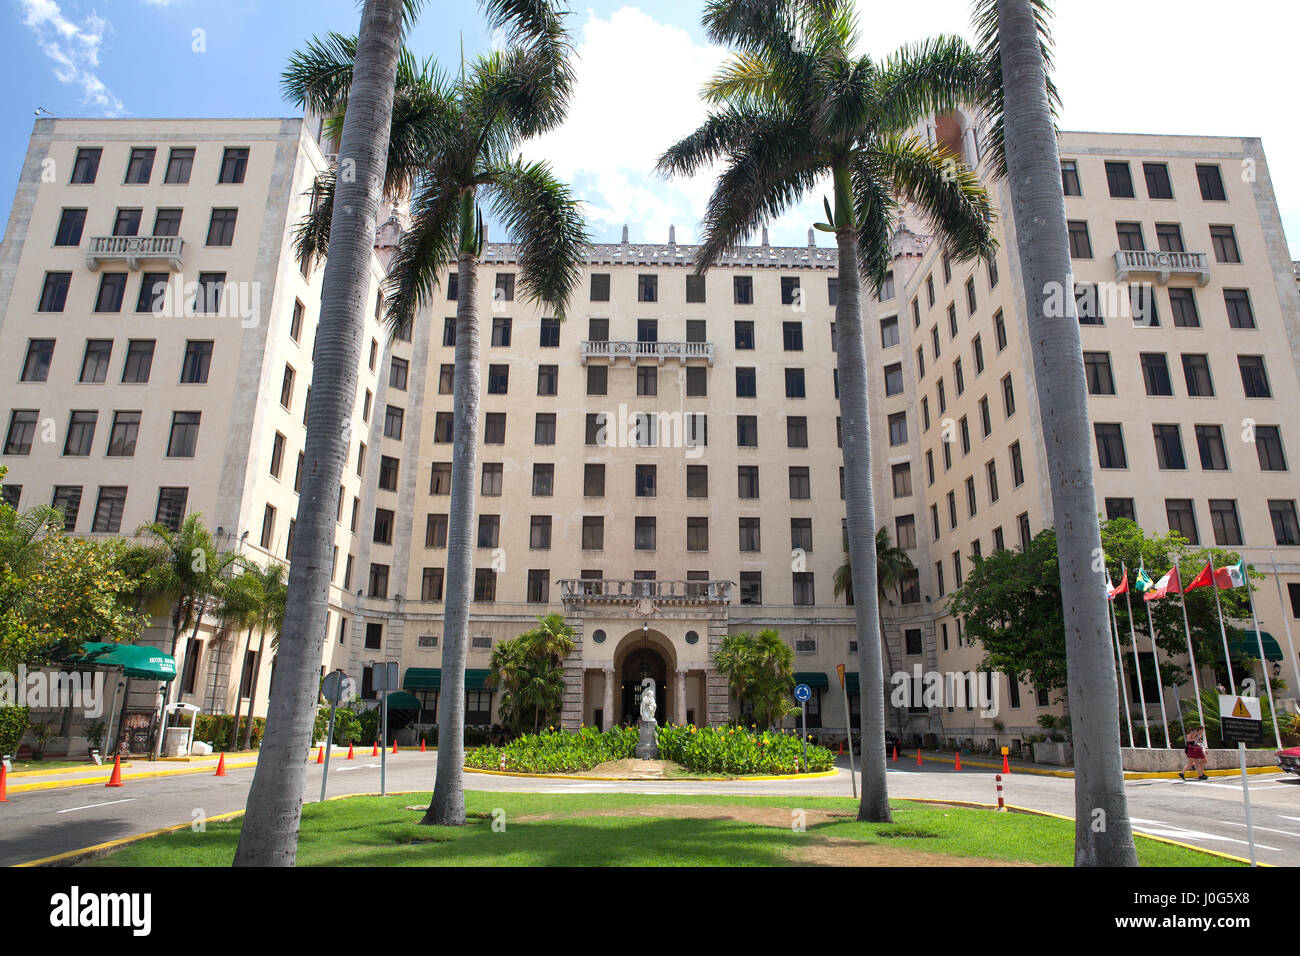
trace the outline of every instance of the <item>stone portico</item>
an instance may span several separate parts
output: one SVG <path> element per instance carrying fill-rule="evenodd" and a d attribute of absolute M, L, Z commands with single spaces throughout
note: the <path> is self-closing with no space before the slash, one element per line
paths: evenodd
<path fill-rule="evenodd" d="M 727 631 L 732 581 L 680 581 L 625 579 L 568 579 L 559 581 L 567 622 L 575 628 L 574 649 L 565 662 L 566 689 L 562 712 L 562 727 L 573 732 L 585 724 L 605 728 L 637 718 L 633 688 L 646 676 L 655 680 L 659 720 L 666 723 L 723 724 L 730 716 L 727 679 L 712 669 L 711 661 Z"/>

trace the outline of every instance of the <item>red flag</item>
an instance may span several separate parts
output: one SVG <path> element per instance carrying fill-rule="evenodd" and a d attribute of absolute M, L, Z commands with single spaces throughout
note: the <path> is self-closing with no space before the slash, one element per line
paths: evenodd
<path fill-rule="evenodd" d="M 1181 589 L 1178 567 L 1174 566 L 1167 574 L 1158 580 L 1151 589 L 1143 593 L 1144 600 L 1149 601 L 1161 599 L 1170 594 L 1180 593 Z"/>
<path fill-rule="evenodd" d="M 1207 562 L 1206 567 L 1190 582 L 1186 586 L 1183 590 L 1188 591 L 1198 588 L 1214 586 L 1215 582 L 1214 579 L 1212 562 Z"/>
<path fill-rule="evenodd" d="M 1123 577 L 1119 585 L 1109 589 L 1107 593 L 1107 597 L 1112 600 L 1118 595 L 1127 592 L 1128 586 L 1127 571 L 1125 570 Z"/>

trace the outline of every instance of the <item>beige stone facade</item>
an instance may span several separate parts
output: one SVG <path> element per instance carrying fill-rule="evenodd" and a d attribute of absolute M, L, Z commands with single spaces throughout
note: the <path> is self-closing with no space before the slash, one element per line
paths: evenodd
<path fill-rule="evenodd" d="M 524 299 L 511 246 L 489 243 L 480 265 L 482 394 L 475 522 L 475 596 L 470 622 L 468 722 L 492 723 L 497 699 L 483 682 L 492 647 L 556 610 L 579 630 L 567 671 L 564 725 L 617 723 L 632 717 L 631 685 L 650 675 L 660 690 L 659 713 L 671 721 L 722 722 L 736 707 L 709 661 L 723 635 L 774 627 L 796 648 L 796 672 L 815 687 L 810 722 L 831 732 L 847 723 L 835 670 L 843 662 L 857 687 L 852 607 L 833 595 L 832 577 L 844 559 L 833 322 L 836 251 L 818 246 L 740 248 L 700 280 L 692 278 L 693 247 L 627 241 L 593 247 L 566 321 L 557 323 Z M 39 121 L 5 244 L 0 337 L 15 366 L 2 404 L 54 421 L 56 440 L 4 458 L 23 507 L 52 500 L 56 485 L 84 488 L 77 532 L 91 533 L 99 486 L 128 486 L 121 531 L 154 519 L 159 487 L 188 487 L 187 505 L 250 553 L 284 558 L 318 296 L 319 269 L 304 280 L 289 244 L 308 182 L 326 160 L 302 123 L 291 121 L 44 121 Z M 1081 194 L 1066 199 L 1076 230 L 1078 284 L 1151 283 L 1159 325 L 1139 326 L 1112 311 L 1081 331 L 1097 377 L 1105 364 L 1114 393 L 1090 398 L 1093 421 L 1121 428 L 1125 467 L 1097 467 L 1099 505 L 1162 532 L 1189 498 L 1200 543 L 1236 548 L 1262 568 L 1276 551 L 1285 607 L 1269 579 L 1256 594 L 1261 623 L 1285 648 L 1284 616 L 1300 613 L 1300 545 L 1291 533 L 1297 489 L 1292 466 L 1300 441 L 1292 410 L 1300 406 L 1300 299 L 1258 140 L 1063 133 L 1062 160 L 1075 164 Z M 889 290 L 866 309 L 877 518 L 910 553 L 918 574 L 884 603 L 888 672 L 971 671 L 981 661 L 944 605 L 974 551 L 1011 547 L 1050 524 L 1050 504 L 1007 200 L 996 189 L 1002 247 L 992 264 L 949 264 L 917 220 L 898 232 Z M 368 316 L 374 359 L 363 367 L 344 487 L 326 661 L 362 679 L 372 661 L 396 659 L 431 724 L 439 679 L 450 462 L 453 270 L 406 340 L 391 341 Z M 131 313 L 141 272 L 175 269 L 261 283 L 262 321 L 160 320 Z M 942 742 L 1018 744 L 1057 703 L 999 678 L 1000 714 L 945 707 L 888 714 L 890 730 Z M 119 207 L 184 206 L 179 263 L 86 262 L 89 237 L 110 234 Z M 231 710 L 235 692 L 228 668 L 245 644 L 206 625 L 193 698 L 208 710 Z M 126 461 L 105 454 L 115 409 L 143 409 L 138 453 Z M 956 115 L 922 127 L 978 164 L 984 159 L 973 124 Z M 196 453 L 182 461 L 165 454 L 172 411 L 202 411 Z M 157 340 L 151 389 L 120 382 L 128 339 Z M 208 384 L 175 384 L 188 340 L 214 340 Z M 89 457 L 63 454 L 71 411 L 99 412 Z M 127 271 L 127 302 L 116 316 L 94 312 L 100 274 Z M 105 382 L 79 382 L 86 339 L 114 338 Z M 20 381 L 31 338 L 57 339 L 46 382 Z M 50 245 L 64 207 L 87 207 L 85 235 L 76 249 Z M 1185 468 L 1160 468 L 1152 425 L 1178 426 Z M 240 208 L 232 248 L 205 244 L 212 208 Z M 63 313 L 37 312 L 47 272 L 73 273 Z M 191 185 L 162 183 L 171 146 L 196 147 Z M 151 185 L 122 185 L 132 147 L 158 150 Z M 103 148 L 97 185 L 70 185 L 77 148 Z M 242 185 L 216 183 L 226 147 L 250 148 Z M 396 216 L 381 228 L 375 278 L 402 224 Z M 1222 456 L 1211 438 L 1203 468 L 1196 426 L 1220 428 Z M 276 432 L 286 437 L 281 477 L 270 476 Z M 297 381 L 287 410 L 278 401 L 287 363 Z M 260 547 L 266 506 L 277 512 L 265 555 Z M 654 434 L 637 436 L 637 414 L 655 415 Z M 291 335 L 295 301 L 306 309 L 299 337 Z M 56 179 L 39 181 L 45 156 L 56 159 Z M 1124 198 L 1121 168 L 1127 163 L 1134 198 Z M 1241 437 L 1268 435 L 1266 453 Z M 1208 379 L 1213 394 L 1188 395 Z"/>

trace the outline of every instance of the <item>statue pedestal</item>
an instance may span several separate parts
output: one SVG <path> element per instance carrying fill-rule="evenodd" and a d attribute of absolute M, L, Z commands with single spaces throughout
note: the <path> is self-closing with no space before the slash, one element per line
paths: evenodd
<path fill-rule="evenodd" d="M 658 758 L 657 731 L 657 723 L 653 720 L 643 720 L 639 724 L 639 737 L 635 752 L 636 759 L 651 760 Z"/>

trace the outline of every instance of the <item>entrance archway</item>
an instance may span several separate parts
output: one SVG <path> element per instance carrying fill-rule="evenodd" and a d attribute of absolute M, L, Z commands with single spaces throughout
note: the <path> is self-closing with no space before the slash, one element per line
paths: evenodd
<path fill-rule="evenodd" d="M 639 702 L 641 683 L 647 676 L 654 681 L 656 700 L 656 722 L 662 725 L 672 721 L 672 707 L 676 702 L 671 695 L 672 679 L 676 670 L 676 654 L 670 640 L 659 631 L 639 629 L 626 635 L 620 643 L 615 653 L 614 668 L 619 693 L 616 701 L 618 723 L 635 725 L 640 719 Z"/>

